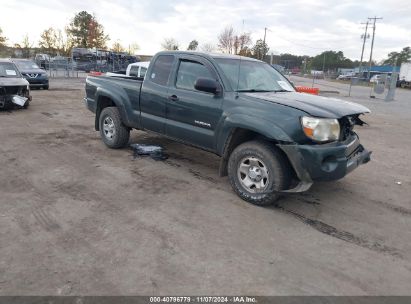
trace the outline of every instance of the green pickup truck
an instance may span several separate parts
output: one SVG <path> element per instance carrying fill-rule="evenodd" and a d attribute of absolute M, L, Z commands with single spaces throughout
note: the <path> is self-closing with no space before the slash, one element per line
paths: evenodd
<path fill-rule="evenodd" d="M 358 136 L 353 130 L 354 126 L 363 124 L 359 116 L 370 111 L 366 107 L 354 103 L 296 92 L 294 86 L 282 74 L 266 63 L 249 58 L 223 54 L 208 54 L 196 52 L 169 51 L 156 54 L 150 63 L 145 79 L 98 76 L 87 78 L 85 104 L 95 114 L 95 129 L 100 131 L 103 142 L 110 148 L 122 148 L 128 144 L 130 129 L 151 131 L 183 143 L 215 153 L 221 157 L 219 173 L 222 177 L 227 175 L 234 190 L 242 199 L 257 205 L 268 205 L 277 200 L 283 193 L 307 191 L 314 181 L 328 181 L 340 179 L 360 165 L 369 161 L 371 153 L 360 144 Z"/>

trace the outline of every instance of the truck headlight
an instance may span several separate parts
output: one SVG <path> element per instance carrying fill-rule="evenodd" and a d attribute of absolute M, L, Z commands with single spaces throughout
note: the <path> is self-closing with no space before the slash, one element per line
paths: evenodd
<path fill-rule="evenodd" d="M 326 142 L 338 140 L 340 133 L 340 127 L 339 123 L 337 119 L 327 119 L 323 118 L 307 117 L 305 116 L 301 118 L 301 122 L 303 130 L 306 136 L 317 142 Z"/>

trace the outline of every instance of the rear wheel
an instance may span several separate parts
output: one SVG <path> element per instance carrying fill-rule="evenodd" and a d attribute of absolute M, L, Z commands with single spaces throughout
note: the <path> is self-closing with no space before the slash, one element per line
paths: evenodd
<path fill-rule="evenodd" d="M 116 149 L 125 147 L 128 143 L 130 134 L 130 130 L 122 123 L 120 113 L 116 107 L 108 107 L 103 109 L 100 115 L 99 120 L 100 133 L 103 141 L 108 147 Z"/>
<path fill-rule="evenodd" d="M 260 206 L 264 206 L 272 204 L 280 197 L 279 191 L 286 189 L 289 185 L 291 178 L 291 169 L 286 158 L 272 143 L 265 141 L 256 141 L 247 142 L 240 145 L 234 150 L 230 156 L 228 164 L 228 173 L 230 182 L 234 190 L 243 200 Z"/>

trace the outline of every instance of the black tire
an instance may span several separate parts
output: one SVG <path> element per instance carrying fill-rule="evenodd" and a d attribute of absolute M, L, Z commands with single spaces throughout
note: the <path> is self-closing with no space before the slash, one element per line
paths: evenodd
<path fill-rule="evenodd" d="M 406 82 L 405 81 L 401 81 L 400 86 L 401 88 L 405 88 L 406 86 Z"/>
<path fill-rule="evenodd" d="M 43 87 L 44 90 L 49 90 L 49 85 L 46 85 L 44 86 Z"/>
<path fill-rule="evenodd" d="M 130 135 L 130 130 L 122 123 L 120 113 L 116 107 L 107 107 L 102 110 L 99 118 L 99 122 L 100 132 L 103 142 L 110 148 L 116 149 L 125 147 L 128 143 Z M 109 135 L 107 131 L 104 129 L 106 120 L 112 123 L 114 131 Z"/>
<path fill-rule="evenodd" d="M 272 204 L 279 199 L 280 195 L 279 191 L 286 189 L 290 183 L 292 170 L 287 159 L 272 143 L 261 140 L 255 140 L 246 142 L 236 147 L 229 157 L 228 168 L 228 174 L 231 185 L 236 193 L 244 200 L 253 204 L 260 206 L 267 206 Z M 241 164 L 243 164 L 250 158 L 260 160 L 259 164 L 262 164 L 268 173 L 265 187 L 261 190 L 255 189 L 254 192 L 246 187 L 240 179 L 242 178 L 243 174 L 238 171 Z"/>
<path fill-rule="evenodd" d="M 28 99 L 23 107 L 24 109 L 28 109 L 30 105 L 30 101 Z"/>

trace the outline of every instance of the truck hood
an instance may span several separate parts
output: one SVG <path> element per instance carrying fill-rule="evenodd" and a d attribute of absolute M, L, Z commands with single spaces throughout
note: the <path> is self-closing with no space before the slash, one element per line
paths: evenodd
<path fill-rule="evenodd" d="M 23 78 L 19 78 L 13 77 L 15 78 L 9 77 L 0 77 L 0 87 L 13 86 L 25 86 L 29 85 L 29 84 L 27 80 Z"/>
<path fill-rule="evenodd" d="M 331 98 L 308 94 L 293 92 L 266 92 L 262 93 L 244 93 L 245 96 L 275 103 L 295 108 L 303 111 L 315 117 L 334 118 L 340 118 L 344 116 L 356 114 L 369 113 L 369 109 L 361 105 L 335 98 Z"/>

